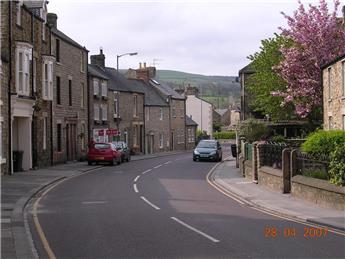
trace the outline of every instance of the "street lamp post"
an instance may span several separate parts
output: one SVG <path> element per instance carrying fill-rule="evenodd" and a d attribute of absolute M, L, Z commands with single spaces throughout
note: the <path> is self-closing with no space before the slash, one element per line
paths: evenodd
<path fill-rule="evenodd" d="M 119 58 L 126 55 L 130 55 L 131 56 L 139 54 L 137 52 L 133 52 L 131 53 L 127 53 L 119 55 L 117 55 L 117 70 L 119 73 Z"/>
<path fill-rule="evenodd" d="M 119 55 L 117 55 L 116 66 L 117 64 L 117 73 L 119 73 L 119 58 L 126 55 L 133 56 L 139 54 L 136 52 L 132 52 L 130 53 L 126 53 Z M 120 139 L 120 137 L 119 133 L 120 135 L 119 124 L 119 119 L 121 118 L 117 117 L 116 123 L 117 127 L 117 132 L 118 130 L 117 135 L 118 133 L 117 137 L 117 141 L 121 140 Z M 119 98 L 118 98 L 119 96 L 117 92 L 117 104 L 116 102 L 117 108 L 117 112 L 118 116 L 120 114 L 119 107 L 120 106 L 119 103 Z"/>

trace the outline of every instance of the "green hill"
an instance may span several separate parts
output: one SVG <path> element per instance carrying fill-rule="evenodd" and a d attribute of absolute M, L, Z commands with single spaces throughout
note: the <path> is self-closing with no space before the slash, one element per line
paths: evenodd
<path fill-rule="evenodd" d="M 238 81 L 238 77 L 234 76 L 210 76 L 202 75 L 170 70 L 157 70 L 156 75 L 156 79 L 162 81 L 167 82 L 171 87 L 175 88 L 183 88 L 189 85 L 198 87 L 199 89 L 200 96 L 206 100 L 214 104 L 216 108 L 227 108 L 230 104 L 239 106 L 240 100 L 240 85 Z"/>

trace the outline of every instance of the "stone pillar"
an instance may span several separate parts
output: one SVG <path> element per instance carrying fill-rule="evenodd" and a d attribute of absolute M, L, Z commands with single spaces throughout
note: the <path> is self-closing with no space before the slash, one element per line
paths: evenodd
<path fill-rule="evenodd" d="M 296 160 L 298 150 L 297 149 L 293 149 L 291 152 L 290 157 L 290 180 L 293 176 L 297 175 L 297 158 Z"/>
<path fill-rule="evenodd" d="M 258 183 L 258 151 L 258 145 L 255 141 L 252 145 L 252 173 L 253 181 L 254 183 Z"/>
<path fill-rule="evenodd" d="M 285 148 L 282 153 L 282 164 L 283 182 L 283 193 L 290 193 L 291 189 L 291 185 L 290 168 L 290 155 L 291 151 L 289 148 Z"/>

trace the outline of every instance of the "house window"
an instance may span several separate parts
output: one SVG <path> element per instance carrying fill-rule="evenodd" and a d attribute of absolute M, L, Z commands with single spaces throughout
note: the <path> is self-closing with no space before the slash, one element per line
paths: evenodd
<path fill-rule="evenodd" d="M 160 108 L 160 120 L 163 120 L 163 108 Z"/>
<path fill-rule="evenodd" d="M 328 68 L 328 95 L 330 100 L 332 97 L 332 88 L 331 79 L 331 75 L 332 71 L 331 68 L 332 67 Z"/>
<path fill-rule="evenodd" d="M 96 79 L 94 79 L 93 82 L 94 92 L 94 96 L 98 96 L 100 91 L 99 90 L 99 81 Z"/>
<path fill-rule="evenodd" d="M 43 76 L 42 80 L 43 84 L 43 99 L 46 100 L 53 100 L 53 64 L 54 60 L 52 57 L 48 56 L 44 56 L 43 59 L 43 66 L 42 71 Z"/>
<path fill-rule="evenodd" d="M 185 109 L 181 108 L 180 113 L 180 118 L 184 118 L 184 110 Z"/>
<path fill-rule="evenodd" d="M 329 130 L 333 129 L 333 120 L 332 116 L 329 116 Z"/>
<path fill-rule="evenodd" d="M 55 44 L 56 42 L 55 50 L 56 62 L 60 62 L 60 40 L 58 39 L 56 39 Z"/>
<path fill-rule="evenodd" d="M 163 148 L 164 142 L 164 137 L 163 133 L 160 133 L 159 136 L 159 147 L 162 148 Z"/>
<path fill-rule="evenodd" d="M 47 126 L 48 126 L 47 123 L 47 117 L 44 117 L 43 120 L 43 150 L 46 150 L 47 146 L 47 131 L 48 133 Z"/>
<path fill-rule="evenodd" d="M 124 133 L 124 140 L 127 145 L 128 145 L 128 133 L 126 130 Z"/>
<path fill-rule="evenodd" d="M 30 63 L 32 50 L 32 46 L 26 43 L 17 43 L 16 54 L 16 90 L 19 95 L 22 95 L 29 96 L 30 92 Z"/>
<path fill-rule="evenodd" d="M 33 89 L 36 94 L 37 89 L 36 88 L 36 80 L 37 64 L 37 58 L 33 58 L 33 70 L 32 74 L 33 78 Z"/>
<path fill-rule="evenodd" d="M 95 104 L 94 105 L 94 119 L 95 121 L 99 121 L 100 117 L 99 118 L 100 112 L 99 105 Z"/>
<path fill-rule="evenodd" d="M 345 61 L 343 61 L 342 64 L 342 95 L 345 96 Z"/>
<path fill-rule="evenodd" d="M 81 57 L 80 62 L 81 68 L 81 72 L 85 72 L 85 53 L 84 55 L 83 51 L 81 51 Z"/>
<path fill-rule="evenodd" d="M 62 129 L 61 124 L 57 124 L 57 151 L 61 152 L 62 150 Z"/>
<path fill-rule="evenodd" d="M 114 101 L 114 116 L 115 118 L 119 117 L 119 112 L 118 107 L 119 109 L 118 104 L 119 106 L 117 94 L 115 94 Z"/>
<path fill-rule="evenodd" d="M 134 117 L 137 117 L 138 115 L 138 106 L 137 99 L 137 95 L 135 95 L 133 96 L 134 100 L 133 103 L 134 101 Z"/>
<path fill-rule="evenodd" d="M 172 111 L 172 115 L 175 119 L 176 115 L 176 110 L 175 106 L 173 106 Z"/>
<path fill-rule="evenodd" d="M 20 26 L 21 26 L 21 11 L 22 1 L 19 1 L 16 5 L 16 10 L 17 8 L 16 13 L 16 24 Z"/>
<path fill-rule="evenodd" d="M 84 87 L 84 83 L 81 83 L 80 89 L 81 97 L 81 101 L 80 105 L 81 103 L 81 108 L 84 108 L 85 104 L 84 101 L 85 103 L 84 96 L 84 90 L 85 92 Z"/>
<path fill-rule="evenodd" d="M 69 106 L 72 106 L 72 80 L 69 80 Z"/>
<path fill-rule="evenodd" d="M 107 97 L 107 82 L 106 81 L 102 81 L 101 85 L 102 89 L 101 88 L 102 96 L 103 97 Z"/>
<path fill-rule="evenodd" d="M 57 104 L 60 105 L 61 103 L 61 89 L 60 82 L 60 78 L 58 75 L 56 78 L 56 88 L 57 94 L 56 92 L 57 100 Z"/>
<path fill-rule="evenodd" d="M 150 119 L 150 109 L 148 106 L 146 109 L 146 121 L 149 121 Z"/>
<path fill-rule="evenodd" d="M 108 120 L 107 115 L 107 105 L 103 105 L 102 108 L 102 119 L 103 121 L 107 121 Z"/>

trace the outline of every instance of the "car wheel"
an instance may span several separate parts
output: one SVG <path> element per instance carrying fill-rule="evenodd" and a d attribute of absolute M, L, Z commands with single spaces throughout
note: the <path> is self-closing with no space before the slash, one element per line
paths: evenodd
<path fill-rule="evenodd" d="M 222 161 L 222 157 L 221 155 L 218 161 L 221 162 Z"/>
<path fill-rule="evenodd" d="M 88 165 L 92 165 L 94 163 L 92 161 L 88 161 Z"/>
<path fill-rule="evenodd" d="M 116 161 L 114 157 L 110 163 L 110 165 L 115 165 L 116 163 Z"/>
<path fill-rule="evenodd" d="M 120 165 L 122 160 L 122 158 L 120 157 L 117 162 L 117 165 Z"/>
<path fill-rule="evenodd" d="M 127 159 L 127 161 L 128 163 L 131 159 L 130 154 Z"/>

